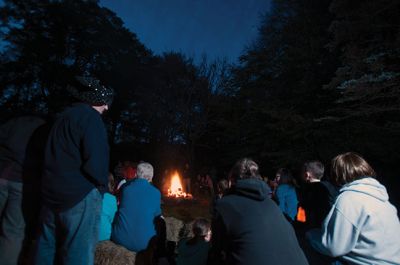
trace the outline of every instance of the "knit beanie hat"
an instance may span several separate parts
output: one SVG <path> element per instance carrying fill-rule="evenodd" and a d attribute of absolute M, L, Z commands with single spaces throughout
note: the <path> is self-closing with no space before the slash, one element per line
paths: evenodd
<path fill-rule="evenodd" d="M 67 88 L 76 99 L 94 106 L 111 105 L 113 98 L 114 91 L 111 88 L 103 86 L 100 81 L 92 77 L 80 76 L 76 76 L 71 85 Z"/>

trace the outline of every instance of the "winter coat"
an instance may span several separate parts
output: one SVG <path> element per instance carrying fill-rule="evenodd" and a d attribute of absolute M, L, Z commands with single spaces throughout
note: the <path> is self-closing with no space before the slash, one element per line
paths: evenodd
<path fill-rule="evenodd" d="M 79 202 L 91 191 L 95 188 L 105 192 L 108 183 L 109 163 L 109 152 L 108 141 L 105 126 L 99 113 L 88 104 L 81 103 L 77 103 L 60 114 L 50 131 L 45 151 L 45 161 L 42 186 L 43 203 L 52 209 L 57 210 L 69 209 Z"/>
<path fill-rule="evenodd" d="M 304 265 L 308 263 L 299 245 L 293 229 L 291 225 L 286 219 L 277 205 L 269 198 L 266 183 L 261 180 L 255 179 L 239 179 L 236 183 L 232 191 L 217 202 L 212 223 L 212 246 L 208 264 L 253 265 L 265 265 L 269 264 L 280 265 L 293 264 Z"/>

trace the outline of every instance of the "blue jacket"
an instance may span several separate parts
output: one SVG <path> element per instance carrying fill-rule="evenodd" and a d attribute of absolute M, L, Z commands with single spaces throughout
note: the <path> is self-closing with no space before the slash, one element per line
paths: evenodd
<path fill-rule="evenodd" d="M 111 235 L 111 231 L 113 220 L 117 211 L 117 200 L 115 196 L 107 192 L 104 195 L 102 203 L 102 210 L 100 219 L 99 240 L 99 241 L 106 240 L 110 240 Z"/>
<path fill-rule="evenodd" d="M 151 238 L 157 234 L 154 225 L 154 218 L 161 214 L 161 195 L 158 189 L 156 188 L 145 179 L 134 179 L 126 183 L 122 191 L 120 205 L 114 220 L 111 238 L 112 241 L 123 246 L 132 251 L 137 252 L 146 249 Z"/>
<path fill-rule="evenodd" d="M 45 151 L 45 159 L 42 186 L 43 203 L 53 209 L 58 210 L 69 209 L 84 198 L 90 191 L 97 187 L 101 190 L 105 190 L 108 182 L 109 160 L 109 149 L 105 126 L 99 113 L 88 104 L 78 103 L 71 107 L 67 108 L 56 120 L 50 132 Z"/>
<path fill-rule="evenodd" d="M 298 201 L 295 187 L 287 184 L 280 184 L 277 189 L 276 192 L 276 198 L 278 202 L 279 206 L 279 207 L 285 215 L 289 217 L 292 221 L 296 219 L 298 205 Z"/>

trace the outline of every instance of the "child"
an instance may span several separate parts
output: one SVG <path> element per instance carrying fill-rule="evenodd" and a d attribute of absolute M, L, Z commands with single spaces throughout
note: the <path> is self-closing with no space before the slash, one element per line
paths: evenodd
<path fill-rule="evenodd" d="M 109 240 L 111 235 L 111 230 L 112 224 L 115 214 L 117 210 L 117 202 L 116 197 L 110 193 L 114 190 L 115 184 L 113 175 L 110 173 L 109 175 L 108 192 L 105 193 L 103 197 L 102 210 L 100 220 L 99 241 L 105 240 Z"/>
<path fill-rule="evenodd" d="M 276 188 L 275 197 L 278 203 L 279 207 L 287 218 L 291 223 L 294 221 L 297 214 L 297 210 L 298 202 L 296 191 L 296 183 L 293 177 L 288 169 L 282 168 L 277 171 L 276 178 L 278 183 L 278 187 Z"/>
<path fill-rule="evenodd" d="M 211 229 L 210 222 L 203 218 L 199 218 L 194 221 L 192 229 L 194 237 L 190 239 L 185 239 L 181 240 L 178 244 L 178 254 L 176 262 L 176 265 L 205 265 L 207 262 L 208 253 L 210 246 L 209 242 L 211 238 Z"/>

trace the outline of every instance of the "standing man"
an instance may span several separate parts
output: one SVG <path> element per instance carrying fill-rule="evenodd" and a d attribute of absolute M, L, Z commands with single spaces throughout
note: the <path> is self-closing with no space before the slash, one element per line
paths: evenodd
<path fill-rule="evenodd" d="M 14 265 L 18 263 L 19 258 L 25 237 L 26 228 L 30 226 L 36 216 L 34 211 L 37 205 L 34 203 L 38 201 L 30 195 L 38 196 L 34 192 L 34 188 L 38 182 L 41 171 L 42 157 L 44 142 L 39 133 L 45 124 L 45 120 L 36 116 L 22 116 L 10 120 L 1 126 L 0 131 L 0 239 L 0 253 L 1 257 L 0 264 L 5 265 Z"/>
<path fill-rule="evenodd" d="M 105 190 L 108 183 L 109 161 L 109 150 L 105 126 L 101 118 L 101 114 L 108 109 L 113 97 L 113 90 L 100 84 L 99 80 L 88 77 L 77 77 L 69 89 L 79 102 L 64 110 L 56 120 L 50 132 L 45 152 L 45 161 L 42 185 L 42 195 L 43 205 L 40 219 L 40 233 L 37 243 L 35 259 L 35 264 L 93 264 L 95 247 L 98 240 L 98 235 L 102 198 L 101 192 Z"/>

